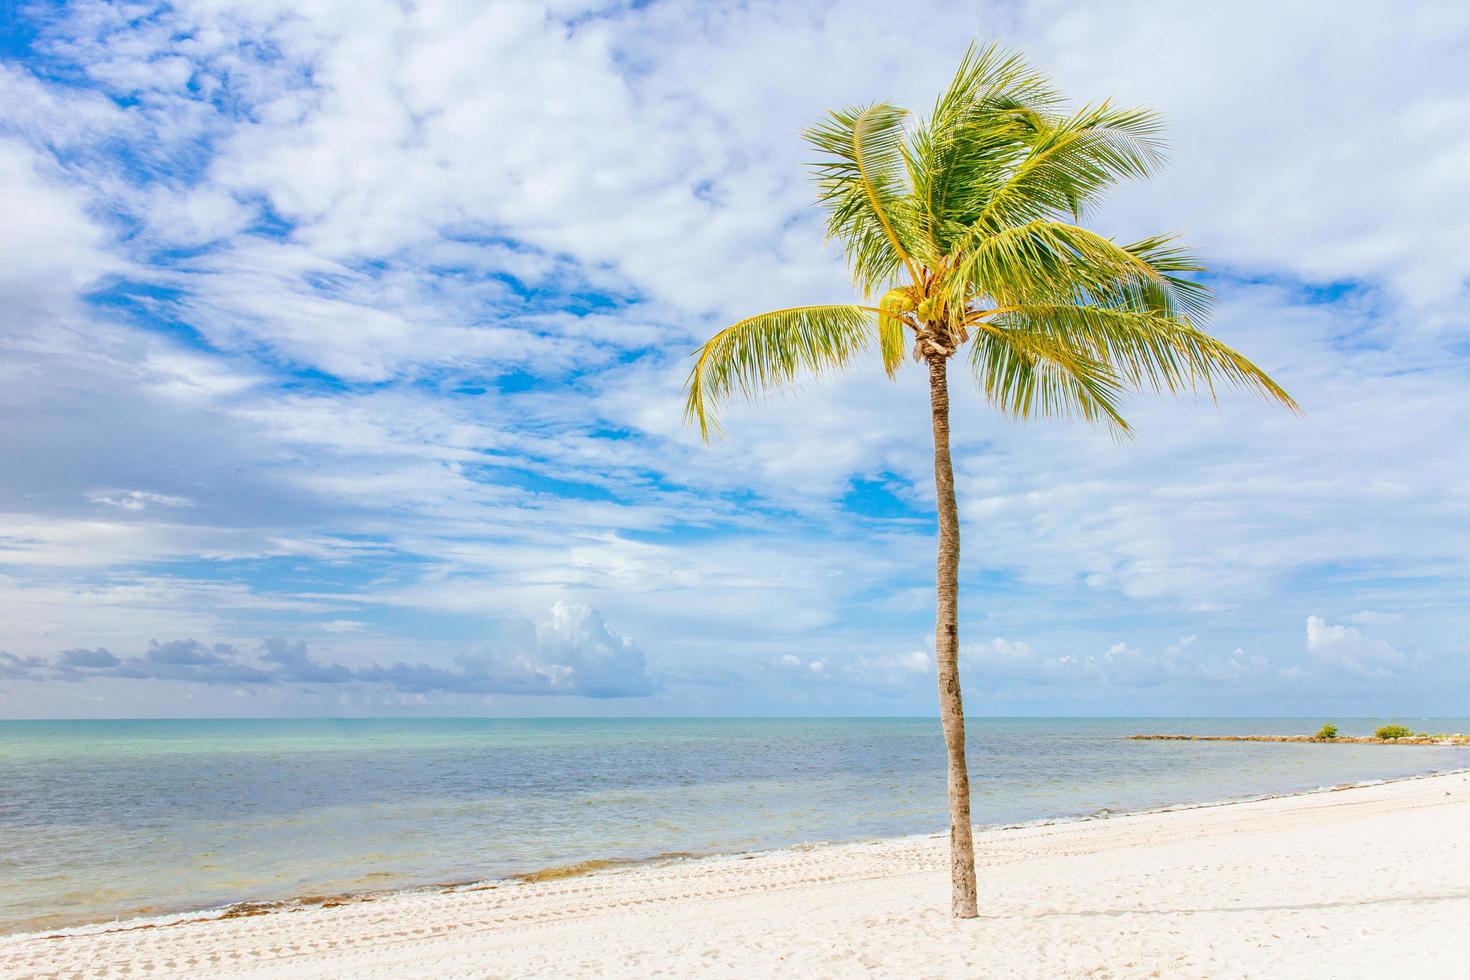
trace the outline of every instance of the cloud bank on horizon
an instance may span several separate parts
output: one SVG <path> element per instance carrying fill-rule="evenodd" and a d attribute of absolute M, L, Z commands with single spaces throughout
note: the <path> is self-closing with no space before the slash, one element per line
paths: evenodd
<path fill-rule="evenodd" d="M 200 2 L 112 4 L 20 5 L 0 36 L 0 689 L 0 717 L 355 713 L 914 713 L 931 711 L 932 479 L 924 387 L 915 371 L 889 385 L 877 363 L 763 406 L 727 412 L 728 439 L 706 449 L 682 426 L 679 391 L 693 347 L 729 319 L 761 309 L 851 296 L 840 254 L 823 244 L 797 131 L 831 107 L 884 98 L 924 110 L 973 36 L 1021 48 L 1075 97 L 1157 105 L 1173 124 L 1174 164 L 1160 180 L 1121 190 L 1092 226 L 1123 238 L 1178 228 L 1216 270 L 1217 332 L 1280 379 L 1308 412 L 1297 419 L 1247 400 L 1134 402 L 1132 444 L 1071 424 L 1010 425 L 956 391 L 955 455 L 965 537 L 961 617 L 968 705 L 976 713 L 1470 713 L 1470 265 L 1470 79 L 1463 70 L 1470 10 L 1431 2 L 1363 10 L 1325 4 L 920 4 L 913 21 L 949 25 L 914 58 L 882 5 L 492 3 Z"/>

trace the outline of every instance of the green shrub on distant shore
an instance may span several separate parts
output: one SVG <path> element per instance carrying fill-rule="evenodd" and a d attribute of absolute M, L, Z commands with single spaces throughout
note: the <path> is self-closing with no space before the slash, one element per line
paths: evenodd
<path fill-rule="evenodd" d="M 1328 723 L 1321 727 L 1314 737 L 1319 740 L 1333 740 L 1337 738 L 1338 734 L 1338 728 L 1334 724 Z"/>
<path fill-rule="evenodd" d="M 1407 727 L 1400 725 L 1386 725 L 1379 728 L 1375 731 L 1375 737 L 1379 739 L 1390 740 L 1404 738 L 1412 736 L 1412 731 Z"/>

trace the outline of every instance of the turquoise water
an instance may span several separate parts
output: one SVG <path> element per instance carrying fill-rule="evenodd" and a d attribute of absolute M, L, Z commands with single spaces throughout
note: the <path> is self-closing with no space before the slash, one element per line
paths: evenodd
<path fill-rule="evenodd" d="M 934 719 L 362 720 L 0 722 L 0 933 L 259 900 L 469 881 L 598 858 L 644 858 L 667 852 L 729 852 L 805 842 L 940 831 L 946 824 L 943 748 Z M 969 729 L 975 821 L 996 824 L 1286 792 L 1470 766 L 1470 748 L 1127 741 L 1130 733 L 1303 734 L 1321 725 L 1318 720 L 974 719 Z M 1470 731 L 1470 719 L 1397 719 L 1419 731 Z M 1378 721 L 1335 719 L 1345 734 L 1368 734 Z"/>

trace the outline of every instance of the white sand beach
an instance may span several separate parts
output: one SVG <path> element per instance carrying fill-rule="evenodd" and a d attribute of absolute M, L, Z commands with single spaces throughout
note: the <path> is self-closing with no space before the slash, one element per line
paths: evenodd
<path fill-rule="evenodd" d="M 962 923 L 949 919 L 944 837 L 926 837 L 804 848 L 627 869 L 540 883 L 504 883 L 478 890 L 401 893 L 338 906 L 284 909 L 247 917 L 147 921 L 0 939 L 0 977 L 234 976 L 269 977 L 763 976 L 1236 977 L 1470 976 L 1470 774 L 1458 773 L 1269 800 L 985 832 L 976 838 L 982 918 Z"/>

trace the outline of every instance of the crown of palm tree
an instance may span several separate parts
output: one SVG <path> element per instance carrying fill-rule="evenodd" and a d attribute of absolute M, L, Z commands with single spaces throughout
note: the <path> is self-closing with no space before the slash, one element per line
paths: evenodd
<path fill-rule="evenodd" d="M 1097 104 L 1066 112 L 1051 82 L 1012 52 L 972 46 L 929 117 L 910 129 L 906 110 L 884 103 L 834 112 L 804 135 L 821 156 L 814 167 L 829 238 L 841 240 L 864 303 L 805 306 L 773 311 L 737 321 L 699 348 L 688 381 L 687 418 L 709 439 L 719 404 L 735 394 L 750 398 L 806 375 L 834 372 L 876 342 L 890 377 L 900 369 L 908 348 L 916 360 L 951 357 L 965 345 L 979 388 L 995 408 L 1009 417 L 1066 416 L 1102 422 L 1120 437 L 1130 431 L 1118 405 L 1125 389 L 1214 391 L 1218 383 L 1244 387 L 1296 409 L 1290 396 L 1244 356 L 1202 331 L 1213 303 L 1208 287 L 1188 277 L 1204 267 L 1170 235 L 1121 245 L 1078 224 L 1114 182 L 1151 176 L 1165 160 L 1161 122 L 1152 110 Z"/>

